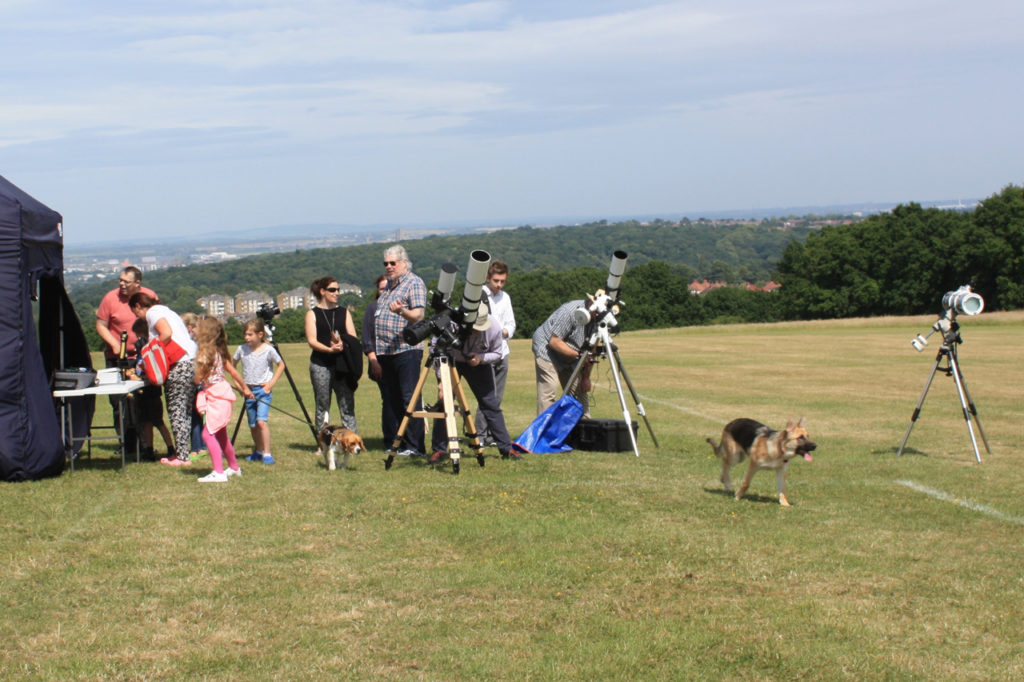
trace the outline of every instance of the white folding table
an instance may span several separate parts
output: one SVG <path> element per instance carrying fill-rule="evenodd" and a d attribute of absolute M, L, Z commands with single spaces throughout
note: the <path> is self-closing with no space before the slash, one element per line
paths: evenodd
<path fill-rule="evenodd" d="M 119 440 L 122 463 L 122 474 L 126 469 L 126 445 L 124 439 L 124 417 L 129 395 L 145 386 L 142 380 L 124 380 L 76 389 L 54 390 L 53 397 L 61 401 L 61 427 L 62 439 L 70 464 L 72 474 L 76 457 L 74 445 L 79 442 L 85 443 L 93 440 L 114 439 Z M 72 405 L 68 398 L 91 396 L 90 395 L 119 396 L 120 403 L 118 428 L 113 427 L 90 427 L 89 435 L 75 438 L 72 429 Z M 91 436 L 92 428 L 115 428 L 116 436 Z M 136 442 L 136 458 L 139 459 L 138 443 Z"/>

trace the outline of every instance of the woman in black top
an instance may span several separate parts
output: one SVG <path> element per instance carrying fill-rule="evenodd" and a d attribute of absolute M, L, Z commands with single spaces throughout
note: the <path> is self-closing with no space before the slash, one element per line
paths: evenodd
<path fill-rule="evenodd" d="M 335 395 L 341 414 L 342 426 L 357 432 L 357 425 L 354 409 L 354 392 L 342 375 L 336 371 L 345 346 L 342 334 L 355 338 L 354 322 L 347 308 L 338 306 L 340 289 L 337 279 L 332 277 L 321 277 L 313 282 L 309 289 L 318 302 L 305 315 L 305 333 L 307 341 L 312 350 L 310 360 L 310 377 L 314 392 L 316 427 L 318 431 L 329 422 L 331 394 Z"/>

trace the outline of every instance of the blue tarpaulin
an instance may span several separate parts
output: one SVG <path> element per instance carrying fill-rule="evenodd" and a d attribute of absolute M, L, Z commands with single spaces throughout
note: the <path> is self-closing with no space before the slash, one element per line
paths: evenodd
<path fill-rule="evenodd" d="M 561 453 L 573 450 L 565 442 L 583 414 L 582 404 L 571 395 L 565 394 L 556 402 L 539 415 L 513 443 L 520 450 L 531 453 Z"/>

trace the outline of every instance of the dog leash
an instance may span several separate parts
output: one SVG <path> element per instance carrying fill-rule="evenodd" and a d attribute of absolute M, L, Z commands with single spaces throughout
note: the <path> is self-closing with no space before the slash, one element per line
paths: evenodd
<path fill-rule="evenodd" d="M 264 404 L 271 408 L 295 420 L 308 426 L 312 426 L 312 424 L 307 420 L 292 414 L 278 407 L 267 401 L 255 397 L 256 402 Z M 247 400 L 241 390 L 234 386 L 231 386 L 233 390 Z"/>

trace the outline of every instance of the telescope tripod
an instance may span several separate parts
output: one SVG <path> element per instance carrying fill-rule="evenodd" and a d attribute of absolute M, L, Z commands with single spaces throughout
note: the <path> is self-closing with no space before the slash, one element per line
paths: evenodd
<path fill-rule="evenodd" d="M 485 463 L 482 445 L 479 440 L 466 396 L 457 370 L 448 355 L 443 352 L 432 351 L 428 356 L 412 395 L 394 440 L 384 461 L 386 471 L 390 470 L 410 420 L 414 418 L 444 418 L 447 437 L 447 453 L 452 462 L 453 473 L 457 475 L 460 471 L 461 449 L 459 440 L 454 398 L 458 399 L 458 408 L 463 417 L 466 434 L 475 453 L 478 464 L 483 467 Z M 423 386 L 436 359 L 441 363 L 440 380 L 443 408 L 443 413 L 432 409 L 414 410 L 421 396 Z"/>
<path fill-rule="evenodd" d="M 912 429 L 918 417 L 934 377 L 945 357 L 946 363 L 941 371 L 954 379 L 963 414 L 976 459 L 978 463 L 982 461 L 972 425 L 971 418 L 976 422 L 987 453 L 992 454 L 975 406 L 967 389 L 958 360 L 958 346 L 960 342 L 957 323 L 954 321 L 944 326 L 940 325 L 941 321 L 935 327 L 943 331 L 943 342 L 913 413 L 903 440 L 897 452 L 897 456 L 901 456 Z"/>
<path fill-rule="evenodd" d="M 572 389 L 589 357 L 607 356 L 610 364 L 627 431 L 629 435 L 635 456 L 639 457 L 639 450 L 633 429 L 631 416 L 623 392 L 622 382 L 624 381 L 637 408 L 637 413 L 642 419 L 656 447 L 660 447 L 638 395 L 629 377 L 616 346 L 611 340 L 608 326 L 599 322 L 596 332 L 590 336 L 582 349 L 578 360 L 569 379 L 566 383 L 564 393 L 569 393 Z"/>

